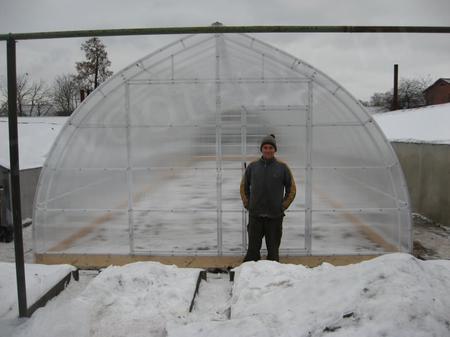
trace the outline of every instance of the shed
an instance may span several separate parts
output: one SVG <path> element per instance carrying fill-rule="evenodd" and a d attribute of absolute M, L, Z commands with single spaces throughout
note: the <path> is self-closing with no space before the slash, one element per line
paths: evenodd
<path fill-rule="evenodd" d="M 427 105 L 441 104 L 450 102 L 450 78 L 440 78 L 430 86 L 424 90 L 424 94 Z"/>

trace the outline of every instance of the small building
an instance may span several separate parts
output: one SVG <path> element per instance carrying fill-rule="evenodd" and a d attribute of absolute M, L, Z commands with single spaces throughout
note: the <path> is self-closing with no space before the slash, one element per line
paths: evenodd
<path fill-rule="evenodd" d="M 441 104 L 450 102 L 450 78 L 440 78 L 425 90 L 424 89 L 424 94 L 426 102 L 426 105 L 430 105 Z"/>
<path fill-rule="evenodd" d="M 10 242 L 13 238 L 12 234 L 13 230 L 12 217 L 12 211 L 10 199 L 10 172 L 9 167 L 5 167 L 0 164 L 0 242 Z M 23 223 L 29 223 L 32 216 L 34 196 L 40 173 L 42 167 L 36 167 L 34 168 L 26 168 L 20 170 L 21 204 L 21 214 Z"/>
<path fill-rule="evenodd" d="M 41 169 L 48 152 L 60 130 L 67 119 L 66 117 L 18 117 L 19 150 L 20 185 L 21 193 L 21 213 L 23 222 L 29 222 L 32 217 L 34 197 Z M 12 240 L 12 222 L 10 196 L 10 175 L 9 154 L 8 121 L 6 117 L 0 117 L 0 242 L 8 242 Z"/>

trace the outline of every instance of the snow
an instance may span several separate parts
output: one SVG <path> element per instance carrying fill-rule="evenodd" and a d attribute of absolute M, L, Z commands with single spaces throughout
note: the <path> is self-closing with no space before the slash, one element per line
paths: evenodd
<path fill-rule="evenodd" d="M 233 290 L 232 317 L 258 317 L 263 321 L 264 317 L 271 322 L 267 326 L 278 329 L 280 335 L 318 336 L 327 330 L 336 330 L 333 336 L 448 336 L 450 332 L 450 295 L 446 291 L 449 285 L 450 261 L 420 261 L 409 255 L 400 253 L 383 256 L 373 260 L 343 267 L 334 267 L 326 263 L 317 268 L 310 269 L 299 266 L 287 266 L 269 262 L 246 264 L 238 270 L 237 283 Z"/>
<path fill-rule="evenodd" d="M 188 318 L 190 322 L 203 321 L 212 321 L 225 320 L 229 319 L 230 311 L 230 303 L 232 291 L 232 284 L 228 273 L 207 273 L 207 280 L 200 283 L 199 292 L 195 300 L 193 309 Z"/>
<path fill-rule="evenodd" d="M 54 300 L 44 308 L 39 310 L 25 323 L 17 329 L 17 336 L 49 337 L 54 336 L 90 336 L 94 337 L 107 336 L 163 336 L 168 321 L 173 321 L 187 314 L 193 295 L 200 269 L 178 268 L 174 266 L 166 266 L 156 262 L 139 262 L 120 267 L 110 266 L 93 279 L 77 297 L 64 301 Z"/>
<path fill-rule="evenodd" d="M 379 113 L 372 116 L 380 126 L 387 138 L 391 141 L 423 143 L 450 144 L 450 103 L 434 105 L 414 109 L 398 110 L 385 113 Z"/>
<path fill-rule="evenodd" d="M 53 143 L 65 122 L 67 121 L 68 117 L 18 117 L 18 124 L 19 150 L 19 161 L 20 169 L 28 169 L 42 167 L 45 161 L 47 155 Z M 0 119 L 0 165 L 9 169 L 10 165 L 9 150 L 9 135 L 8 118 L 2 116 Z"/>
<path fill-rule="evenodd" d="M 27 303 L 29 307 L 33 304 L 46 293 L 55 285 L 72 271 L 77 268 L 69 265 L 51 265 L 25 264 L 26 285 L 27 293 Z M 0 320 L 16 317 L 18 313 L 16 277 L 15 263 L 0 262 Z"/>
<path fill-rule="evenodd" d="M 408 254 L 397 253 L 382 256 L 372 260 L 352 265 L 337 267 L 325 263 L 315 268 L 309 268 L 299 265 L 288 265 L 270 261 L 248 262 L 235 269 L 235 284 L 226 283 L 225 276 L 212 278 L 208 274 L 208 282 L 202 281 L 192 314 L 188 312 L 199 270 L 167 266 L 154 262 L 141 262 L 119 267 L 109 267 L 92 280 L 82 292 L 62 300 L 64 293 L 14 329 L 14 336 L 167 336 L 327 336 L 385 336 L 408 337 L 431 336 L 443 337 L 450 335 L 450 260 L 421 261 Z"/>

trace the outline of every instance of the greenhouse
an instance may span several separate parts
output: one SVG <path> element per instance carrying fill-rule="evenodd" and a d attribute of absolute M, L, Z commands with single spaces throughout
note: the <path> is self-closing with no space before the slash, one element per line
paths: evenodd
<path fill-rule="evenodd" d="M 329 77 L 303 61 L 246 34 L 198 34 L 182 38 L 141 59 L 118 73 L 93 92 L 70 117 L 55 143 L 42 170 L 34 206 L 34 247 L 37 261 L 73 261 L 78 257 L 202 257 L 242 259 L 247 247 L 247 214 L 240 199 L 239 184 L 246 165 L 260 156 L 259 142 L 267 133 L 276 135 L 278 146 L 277 157 L 289 164 L 297 184 L 297 196 L 285 216 L 280 254 L 285 257 L 375 255 L 397 251 L 410 252 L 412 247 L 410 209 L 407 187 L 395 153 L 375 122 L 356 99 Z"/>

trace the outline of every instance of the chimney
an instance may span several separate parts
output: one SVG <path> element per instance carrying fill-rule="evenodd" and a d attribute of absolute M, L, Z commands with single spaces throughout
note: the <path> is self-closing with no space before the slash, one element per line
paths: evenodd
<path fill-rule="evenodd" d="M 391 110 L 397 110 L 399 109 L 398 94 L 398 64 L 394 64 L 394 78 L 393 95 L 393 99 L 392 103 Z"/>

